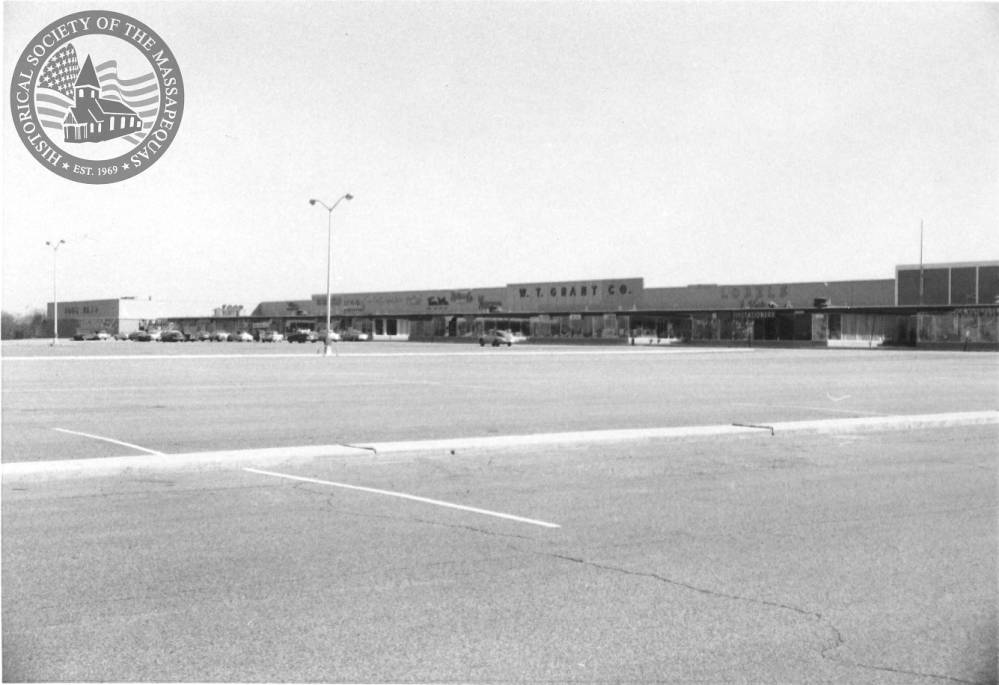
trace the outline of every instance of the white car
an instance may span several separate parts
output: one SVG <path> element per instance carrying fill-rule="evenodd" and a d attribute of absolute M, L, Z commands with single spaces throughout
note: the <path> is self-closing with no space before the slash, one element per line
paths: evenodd
<path fill-rule="evenodd" d="M 369 339 L 369 335 L 357 329 L 349 328 L 339 334 L 339 339 L 346 341 L 366 341 Z"/>
<path fill-rule="evenodd" d="M 496 347 L 503 345 L 510 347 L 515 341 L 511 332 L 504 330 L 497 330 L 493 329 L 488 331 L 479 337 L 478 341 L 481 346 L 489 345 Z"/>
<path fill-rule="evenodd" d="M 251 334 L 245 331 L 241 331 L 233 336 L 231 340 L 235 342 L 253 342 L 254 338 Z"/>
<path fill-rule="evenodd" d="M 275 331 L 271 331 L 264 334 L 260 337 L 261 342 L 282 342 L 284 339 L 284 335 Z"/>

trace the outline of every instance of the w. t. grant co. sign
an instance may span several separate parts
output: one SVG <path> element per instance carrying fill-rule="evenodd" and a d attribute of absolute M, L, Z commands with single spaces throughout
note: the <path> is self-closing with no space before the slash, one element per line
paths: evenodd
<path fill-rule="evenodd" d="M 640 302 L 644 286 L 642 278 L 623 278 L 617 279 L 511 284 L 507 286 L 507 301 L 511 312 L 569 312 L 623 310 L 633 309 Z"/>

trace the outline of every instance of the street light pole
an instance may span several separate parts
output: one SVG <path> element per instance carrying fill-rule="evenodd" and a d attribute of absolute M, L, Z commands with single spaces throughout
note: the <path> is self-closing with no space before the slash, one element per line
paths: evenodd
<path fill-rule="evenodd" d="M 328 251 L 327 274 L 326 303 L 326 332 L 325 339 L 324 356 L 331 356 L 332 352 L 331 307 L 332 265 L 332 259 L 333 255 L 332 246 L 332 214 L 336 207 L 344 200 L 351 201 L 353 197 L 350 193 L 346 193 L 335 201 L 331 206 L 317 199 L 310 199 L 309 203 L 314 206 L 318 204 L 328 211 Z"/>
<path fill-rule="evenodd" d="M 53 251 L 53 337 L 52 346 L 57 345 L 58 333 L 58 310 L 57 287 L 56 273 L 57 253 L 59 246 L 65 244 L 65 240 L 60 239 L 58 242 L 46 241 L 46 245 L 52 247 Z"/>

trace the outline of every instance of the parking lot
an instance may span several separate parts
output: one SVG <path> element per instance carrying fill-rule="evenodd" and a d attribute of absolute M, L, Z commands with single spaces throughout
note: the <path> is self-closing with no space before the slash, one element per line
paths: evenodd
<path fill-rule="evenodd" d="M 5 680 L 115 680 L 397 682 L 548 681 L 986 683 L 996 680 L 996 447 L 999 436 L 996 355 L 874 351 L 640 349 L 350 343 L 325 359 L 310 345 L 76 343 L 57 346 L 5 345 L 3 351 L 3 663 Z"/>

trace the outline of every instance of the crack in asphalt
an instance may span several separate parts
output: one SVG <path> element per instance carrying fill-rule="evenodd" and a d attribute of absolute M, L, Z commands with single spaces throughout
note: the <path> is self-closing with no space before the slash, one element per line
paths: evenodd
<path fill-rule="evenodd" d="M 940 674 L 928 673 L 886 666 L 881 666 L 853 661 L 829 653 L 847 643 L 842 633 L 833 623 L 820 612 L 812 611 L 788 604 L 712 590 L 650 572 L 633 570 L 590 561 L 582 558 L 551 552 L 534 552 L 514 547 L 517 551 L 551 557 L 615 573 L 653 579 L 663 583 L 713 597 L 755 604 L 790 611 L 814 620 L 828 629 L 832 634 L 832 644 L 820 648 L 819 653 L 823 659 L 845 666 L 884 672 L 888 672 L 968 685 L 978 685 L 977 681 L 971 681 Z M 325 502 L 329 508 L 354 516 L 385 518 L 409 521 L 448 528 L 461 529 L 493 537 L 534 540 L 528 536 L 496 532 L 469 525 L 444 523 L 417 517 L 400 517 L 353 512 L 334 506 L 332 495 Z"/>
<path fill-rule="evenodd" d="M 613 572 L 629 575 L 651 578 L 667 584 L 683 588 L 703 594 L 711 596 L 784 609 L 821 621 L 826 621 L 821 613 L 811 611 L 787 604 L 726 593 L 701 587 L 673 579 L 651 572 L 639 571 L 592 562 L 581 558 L 554 553 L 546 553 L 549 556 Z"/>
<path fill-rule="evenodd" d="M 889 672 L 970 685 L 978 685 L 976 681 L 972 681 L 939 674 L 921 672 L 885 666 L 880 666 L 852 661 L 828 653 L 847 643 L 842 633 L 832 622 L 821 613 L 801 608 L 793 605 L 723 592 L 702 587 L 660 575 L 652 572 L 640 571 L 593 562 L 579 557 L 549 552 L 536 552 L 539 554 L 615 573 L 653 579 L 663 583 L 709 596 L 755 604 L 791 611 L 800 615 L 813 619 L 830 630 L 833 637 L 832 643 L 820 649 L 819 654 L 823 659 L 846 666 L 885 672 Z"/>
<path fill-rule="evenodd" d="M 940 674 L 926 673 L 885 666 L 879 666 L 849 661 L 843 658 L 826 656 L 823 649 L 822 657 L 843 665 L 865 669 L 920 677 L 923 678 L 939 680 L 967 685 L 983 685 L 982 681 L 971 681 Z"/>

